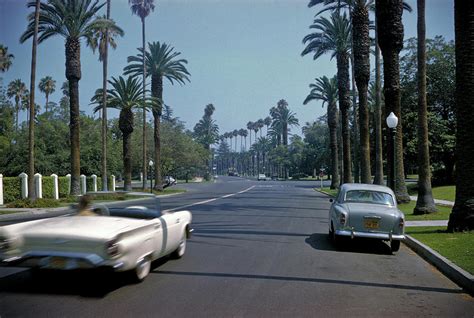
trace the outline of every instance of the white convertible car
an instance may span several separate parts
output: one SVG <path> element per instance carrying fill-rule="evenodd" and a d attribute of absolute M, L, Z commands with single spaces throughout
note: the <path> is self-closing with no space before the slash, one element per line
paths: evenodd
<path fill-rule="evenodd" d="M 182 211 L 162 213 L 157 204 L 157 208 L 151 208 L 144 206 L 139 206 L 99 208 L 101 215 L 95 216 L 72 216 L 49 218 L 0 227 L 0 258 L 2 265 L 68 270 L 86 268 L 109 268 L 115 271 L 128 271 L 136 280 L 141 281 L 149 274 L 152 261 L 170 254 L 177 258 L 183 257 L 186 247 L 186 239 L 190 237 L 192 214 L 188 211 Z"/>

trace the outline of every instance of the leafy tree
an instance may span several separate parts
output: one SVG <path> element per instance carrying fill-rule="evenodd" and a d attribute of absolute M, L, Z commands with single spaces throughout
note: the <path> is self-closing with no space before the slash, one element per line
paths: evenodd
<path fill-rule="evenodd" d="M 2 44 L 0 44 L 0 72 L 4 73 L 5 72 L 11 67 L 12 62 L 14 58 L 14 55 L 8 52 L 8 47 L 7 47 Z"/>
<path fill-rule="evenodd" d="M 56 35 L 60 35 L 66 39 L 65 44 L 66 69 L 65 73 L 69 83 L 70 113 L 70 126 L 71 154 L 70 158 L 71 162 L 71 194 L 76 195 L 80 193 L 79 177 L 80 175 L 80 139 L 79 100 L 79 82 L 81 78 L 80 47 L 80 38 L 91 38 L 95 29 L 113 25 L 112 21 L 95 17 L 104 4 L 99 4 L 98 1 L 86 0 L 68 1 L 70 0 L 49 0 L 48 3 L 41 3 L 39 14 L 39 30 L 38 44 L 49 38 Z M 27 29 L 20 38 L 20 42 L 24 42 L 35 34 L 35 18 L 33 13 L 28 16 L 29 23 Z M 36 6 L 36 1 L 30 1 L 27 7 L 32 7 Z"/>

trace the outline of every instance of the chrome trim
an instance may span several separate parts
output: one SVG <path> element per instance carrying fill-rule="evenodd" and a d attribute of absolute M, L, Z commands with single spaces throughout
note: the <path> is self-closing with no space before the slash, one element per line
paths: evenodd
<path fill-rule="evenodd" d="M 336 230 L 335 233 L 336 235 L 345 236 L 349 236 L 352 238 L 356 237 L 365 238 L 370 238 L 386 240 L 403 240 L 405 239 L 405 235 L 401 234 L 381 233 L 365 232 L 357 232 L 352 229 L 350 230 Z"/>

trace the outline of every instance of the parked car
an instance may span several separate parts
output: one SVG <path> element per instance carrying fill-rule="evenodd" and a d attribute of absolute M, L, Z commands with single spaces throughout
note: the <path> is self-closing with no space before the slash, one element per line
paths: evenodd
<path fill-rule="evenodd" d="M 266 175 L 264 174 L 258 174 L 257 180 L 260 181 L 261 180 L 266 181 Z"/>
<path fill-rule="evenodd" d="M 89 216 L 73 216 L 49 218 L 0 227 L 0 261 L 2 265 L 64 270 L 95 268 L 106 268 L 119 272 L 127 272 L 140 282 L 149 274 L 152 261 L 170 254 L 177 258 L 183 257 L 186 249 L 186 240 L 190 237 L 192 216 L 189 211 L 161 212 L 158 203 L 152 206 L 138 206 L 116 207 L 94 206 L 94 212 L 101 215 Z"/>
<path fill-rule="evenodd" d="M 174 185 L 178 184 L 177 183 L 176 179 L 171 176 L 166 176 L 164 179 L 165 183 L 164 187 L 166 188 L 167 187 Z"/>
<path fill-rule="evenodd" d="M 360 237 L 381 240 L 390 242 L 391 251 L 395 252 L 399 250 L 401 240 L 404 240 L 404 225 L 405 217 L 403 213 L 398 209 L 394 193 L 390 188 L 383 186 L 368 184 L 343 184 L 340 189 L 336 199 L 329 199 L 332 203 L 329 212 L 329 237 L 338 245 L 341 236 L 355 238 Z"/>

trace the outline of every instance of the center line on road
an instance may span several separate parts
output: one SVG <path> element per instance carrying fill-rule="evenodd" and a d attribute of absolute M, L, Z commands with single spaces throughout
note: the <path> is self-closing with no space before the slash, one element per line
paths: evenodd
<path fill-rule="evenodd" d="M 244 190 L 238 192 L 225 195 L 219 197 L 206 200 L 178 207 L 171 209 L 165 210 L 162 212 L 171 212 L 173 211 L 182 209 L 193 206 L 200 205 L 212 202 L 217 200 L 234 196 L 238 194 L 241 194 L 246 192 L 249 191 L 255 187 L 256 186 L 252 186 Z"/>

